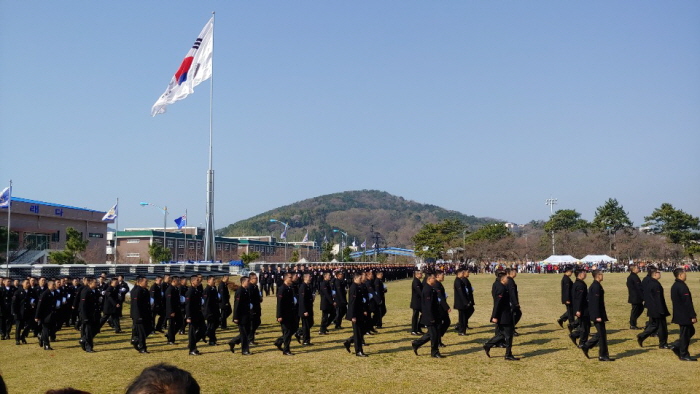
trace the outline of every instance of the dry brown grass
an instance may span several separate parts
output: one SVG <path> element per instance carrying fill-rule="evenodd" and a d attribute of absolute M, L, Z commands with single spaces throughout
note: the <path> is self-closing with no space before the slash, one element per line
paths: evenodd
<path fill-rule="evenodd" d="M 0 341 L 0 369 L 11 393 L 41 393 L 48 389 L 70 386 L 95 393 L 120 393 L 144 367 L 160 362 L 168 362 L 191 372 L 206 393 L 261 392 L 333 393 L 342 392 L 366 393 L 463 392 L 467 391 L 530 392 L 550 393 L 574 390 L 578 392 L 696 392 L 700 384 L 700 363 L 680 362 L 670 351 L 657 349 L 655 338 L 648 339 L 644 348 L 639 348 L 634 338 L 635 332 L 628 330 L 628 306 L 624 274 L 610 274 L 605 277 L 610 353 L 618 361 L 606 363 L 586 359 L 554 321 L 564 311 L 559 301 L 559 275 L 521 275 L 517 277 L 524 316 L 518 328 L 522 336 L 515 338 L 514 353 L 523 359 L 518 362 L 505 362 L 502 349 L 494 349 L 489 360 L 480 346 L 492 335 L 493 326 L 488 324 L 492 303 L 489 295 L 493 276 L 473 275 L 471 280 L 476 290 L 476 311 L 470 324 L 473 328 L 466 337 L 460 337 L 450 330 L 444 340 L 448 347 L 442 351 L 448 358 L 442 360 L 430 359 L 428 346 L 420 350 L 420 358 L 411 352 L 409 330 L 410 316 L 409 303 L 410 281 L 390 282 L 387 302 L 389 311 L 380 334 L 367 338 L 369 359 L 357 358 L 347 353 L 340 342 L 351 334 L 346 321 L 344 330 L 325 336 L 312 335 L 313 347 L 301 347 L 293 340 L 294 357 L 283 357 L 272 344 L 281 331 L 273 320 L 275 298 L 266 299 L 263 304 L 263 323 L 258 336 L 259 345 L 252 347 L 253 356 L 232 355 L 225 344 L 237 332 L 230 329 L 219 334 L 219 347 L 200 346 L 203 356 L 191 357 L 187 354 L 186 337 L 178 337 L 178 346 L 167 346 L 162 335 L 151 336 L 148 341 L 151 354 L 139 355 L 129 344 L 129 334 L 116 335 L 107 331 L 95 338 L 97 354 L 86 354 L 79 349 L 75 330 L 61 330 L 53 351 L 42 351 L 31 337 L 29 345 L 15 346 L 14 341 Z M 688 283 L 695 296 L 696 309 L 700 310 L 700 273 L 689 274 Z M 664 273 L 662 279 L 667 295 L 673 280 L 671 273 Z M 669 324 L 671 342 L 678 336 L 678 326 Z M 700 348 L 697 343 L 691 343 L 691 354 L 697 358 Z M 449 294 L 454 277 L 447 277 L 445 284 Z M 122 319 L 123 328 L 129 327 L 130 320 Z M 452 321 L 458 315 L 453 310 Z"/>

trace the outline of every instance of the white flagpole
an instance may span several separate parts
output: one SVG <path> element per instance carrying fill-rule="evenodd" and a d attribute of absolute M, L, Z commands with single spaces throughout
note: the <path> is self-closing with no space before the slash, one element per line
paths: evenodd
<path fill-rule="evenodd" d="M 116 227 L 114 237 L 114 264 L 116 265 L 118 260 L 117 249 L 117 243 L 118 225 L 118 219 L 119 215 L 118 210 L 119 198 L 117 198 L 116 201 L 116 211 L 117 215 L 115 219 L 115 225 Z"/>
<path fill-rule="evenodd" d="M 12 193 L 12 179 L 9 182 L 9 193 L 8 210 L 7 233 L 6 257 L 6 267 L 9 268 L 10 258 L 9 251 L 10 247 L 11 215 Z M 9 270 L 8 273 L 9 275 Z"/>
<path fill-rule="evenodd" d="M 212 167 L 213 159 L 213 81 L 214 77 L 213 68 L 214 23 L 212 23 L 212 64 L 210 82 L 210 117 L 209 138 L 209 166 L 207 174 L 207 211 L 205 235 L 205 260 L 213 262 L 216 258 L 215 247 L 214 224 L 214 172 Z M 212 12 L 212 18 L 215 18 L 215 12 Z"/>

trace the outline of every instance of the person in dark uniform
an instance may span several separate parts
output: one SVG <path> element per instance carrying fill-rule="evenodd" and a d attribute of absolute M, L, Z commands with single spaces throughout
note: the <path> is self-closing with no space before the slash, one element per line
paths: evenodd
<path fill-rule="evenodd" d="M 348 293 L 348 306 L 346 319 L 352 322 L 353 333 L 351 337 L 345 340 L 343 344 L 346 350 L 350 353 L 350 347 L 354 344 L 355 355 L 358 357 L 368 357 L 363 351 L 364 337 L 364 332 L 365 324 L 363 320 L 368 318 L 368 309 L 366 301 L 366 294 L 363 293 L 362 285 L 363 275 L 358 273 L 353 277 L 353 281 Z"/>
<path fill-rule="evenodd" d="M 314 299 L 314 293 L 311 281 L 312 279 L 310 272 L 303 275 L 303 283 L 299 286 L 298 313 L 302 324 L 298 338 L 301 337 L 302 343 L 304 346 L 308 346 L 312 345 L 310 335 L 311 329 L 314 324 L 314 313 L 313 309 Z"/>
<path fill-rule="evenodd" d="M 179 332 L 182 321 L 181 297 L 178 286 L 180 282 L 178 276 L 172 276 L 170 285 L 166 288 L 164 298 L 165 314 L 168 320 L 168 325 L 166 337 L 169 345 L 175 345 L 175 335 Z"/>
<path fill-rule="evenodd" d="M 588 302 L 590 318 L 596 329 L 596 333 L 586 342 L 582 343 L 580 347 L 586 357 L 589 358 L 588 352 L 592 348 L 598 345 L 599 351 L 598 361 L 614 361 L 615 359 L 609 357 L 606 328 L 604 324 L 608 321 L 605 306 L 604 290 L 601 283 L 603 280 L 603 272 L 595 269 L 592 273 L 594 280 L 589 288 L 588 295 Z"/>
<path fill-rule="evenodd" d="M 218 286 L 219 300 L 219 307 L 221 312 L 220 325 L 221 329 L 223 330 L 227 329 L 227 321 L 228 317 L 232 314 L 232 309 L 230 301 L 230 293 L 228 287 L 229 275 L 224 275 L 221 280 Z"/>
<path fill-rule="evenodd" d="M 251 308 L 250 309 L 250 326 L 248 330 L 248 338 L 250 344 L 257 345 L 255 341 L 256 333 L 257 330 L 261 324 L 261 304 L 263 301 L 262 292 L 258 286 L 258 278 L 256 274 L 251 272 L 249 275 L 248 288 L 250 299 Z"/>
<path fill-rule="evenodd" d="M 508 284 L 511 303 L 512 303 L 511 308 L 513 312 L 513 335 L 518 337 L 519 333 L 517 331 L 516 327 L 522 316 L 521 308 L 519 302 L 519 297 L 518 288 L 515 279 L 517 276 L 517 269 L 513 268 L 509 268 L 505 270 L 509 278 Z"/>
<path fill-rule="evenodd" d="M 457 269 L 453 285 L 454 299 L 453 307 L 458 311 L 458 323 L 456 326 L 456 330 L 458 335 L 462 336 L 466 335 L 467 319 L 466 320 L 467 298 L 467 292 L 463 278 L 465 270 L 461 267 Z"/>
<path fill-rule="evenodd" d="M 132 337 L 131 342 L 135 349 L 140 353 L 149 353 L 147 349 L 146 339 L 151 329 L 153 318 L 151 312 L 150 293 L 147 287 L 147 279 L 141 276 L 137 276 L 135 285 L 130 292 L 131 302 L 130 316 L 133 324 L 132 329 Z"/>
<path fill-rule="evenodd" d="M 250 289 L 249 282 L 249 277 L 243 276 L 240 279 L 240 285 L 236 291 L 234 297 L 233 318 L 233 322 L 239 326 L 239 336 L 232 338 L 228 344 L 231 352 L 235 353 L 235 346 L 241 344 L 242 355 L 250 355 L 249 346 L 249 331 L 251 327 L 250 317 L 251 309 Z M 258 291 L 257 287 L 256 289 L 252 291 Z"/>
<path fill-rule="evenodd" d="M 47 286 L 46 290 L 40 295 L 36 310 L 35 321 L 40 325 L 41 329 L 39 340 L 39 344 L 46 350 L 53 350 L 50 345 L 50 338 L 54 337 L 55 333 L 54 331 L 55 327 L 54 316 L 55 312 L 59 306 L 55 286 L 55 280 L 46 281 Z"/>
<path fill-rule="evenodd" d="M 186 307 L 186 296 L 189 289 L 187 285 L 187 278 L 183 276 L 180 280 L 180 284 L 178 288 L 180 294 L 181 306 L 181 312 L 182 320 L 178 334 L 185 335 L 185 330 L 188 326 L 186 319 L 186 315 L 185 311 Z"/>
<path fill-rule="evenodd" d="M 428 332 L 424 334 L 421 338 L 412 341 L 411 344 L 414 354 L 418 355 L 418 350 L 421 346 L 429 341 L 431 342 L 431 356 L 435 358 L 443 358 L 439 351 L 440 337 L 440 327 L 443 320 L 442 316 L 444 313 L 443 307 L 439 299 L 440 295 L 435 274 L 427 274 L 425 283 L 423 284 L 421 298 L 421 324 L 428 328 Z"/>
<path fill-rule="evenodd" d="M 110 282 L 110 285 L 105 292 L 102 310 L 103 314 L 98 324 L 96 332 L 100 332 L 101 329 L 106 322 L 111 321 L 111 326 L 114 327 L 116 334 L 122 332 L 118 315 L 118 311 L 121 304 L 117 279 L 113 278 Z"/>
<path fill-rule="evenodd" d="M 570 333 L 574 328 L 574 314 L 572 310 L 572 296 L 571 298 L 573 282 L 571 276 L 573 271 L 572 266 L 568 265 L 564 267 L 564 273 L 561 280 L 561 302 L 567 310 L 558 318 L 557 323 L 563 328 L 564 321 L 568 321 L 568 325 L 567 327 Z"/>
<path fill-rule="evenodd" d="M 26 336 L 28 335 L 30 328 L 30 322 L 33 316 L 31 314 L 33 310 L 31 302 L 30 285 L 29 280 L 24 280 L 22 283 L 22 287 L 16 290 L 13 295 L 12 302 L 11 312 L 14 318 L 15 324 L 15 335 L 16 345 L 20 345 L 20 343 L 26 344 Z"/>
<path fill-rule="evenodd" d="M 94 344 L 93 340 L 96 334 L 98 324 L 100 319 L 96 312 L 99 311 L 98 295 L 95 291 L 97 288 L 97 283 L 94 278 L 89 278 L 87 286 L 83 288 L 80 297 L 79 308 L 79 317 L 82 323 L 81 326 L 81 338 L 78 340 L 84 352 L 93 353 Z"/>
<path fill-rule="evenodd" d="M 412 310 L 411 331 L 411 335 L 424 335 L 419 325 L 419 320 L 421 311 L 422 295 L 423 284 L 421 280 L 423 279 L 423 273 L 417 269 L 414 273 L 414 276 L 412 284 L 412 292 L 410 306 Z"/>
<path fill-rule="evenodd" d="M 290 350 L 291 336 L 298 330 L 297 313 L 297 309 L 296 305 L 298 301 L 292 288 L 293 284 L 291 273 L 285 273 L 282 286 L 278 287 L 277 292 L 277 302 L 276 317 L 281 326 L 282 332 L 282 336 L 275 341 L 275 346 L 286 355 L 294 355 Z"/>
<path fill-rule="evenodd" d="M 469 320 L 475 311 L 474 289 L 469 279 L 470 273 L 468 269 L 463 269 L 462 280 L 463 281 L 465 290 L 467 294 L 465 314 L 465 320 L 463 330 L 469 330 Z"/>
<path fill-rule="evenodd" d="M 695 333 L 695 329 L 693 325 L 697 322 L 697 316 L 694 309 L 692 296 L 686 283 L 686 272 L 682 268 L 678 268 L 673 271 L 675 281 L 671 288 L 671 296 L 673 312 L 672 323 L 678 324 L 680 328 L 679 339 L 671 344 L 671 349 L 678 358 L 683 361 L 697 361 L 697 358 L 691 358 L 688 348 L 689 348 L 690 340 Z"/>
<path fill-rule="evenodd" d="M 16 290 L 12 285 L 11 278 L 4 278 L 0 283 L 0 340 L 5 340 L 10 338 L 13 324 L 13 317 L 11 312 L 12 298 Z"/>
<path fill-rule="evenodd" d="M 338 270 L 335 275 L 335 279 L 333 281 L 333 288 L 332 290 L 334 301 L 336 308 L 334 321 L 335 325 L 334 329 L 342 329 L 342 321 L 347 312 L 348 306 L 346 284 L 344 276 L 345 274 L 342 270 Z"/>
<path fill-rule="evenodd" d="M 197 356 L 201 354 L 197 348 L 197 343 L 205 337 L 207 328 L 202 308 L 203 304 L 202 295 L 202 290 L 199 289 L 201 279 L 196 274 L 190 277 L 190 286 L 186 294 L 185 309 L 185 314 L 186 322 L 189 326 L 188 339 L 188 345 L 189 355 Z"/>
<path fill-rule="evenodd" d="M 119 295 L 119 306 L 117 309 L 116 318 L 119 319 L 123 316 L 123 308 L 127 293 L 129 293 L 129 288 L 128 284 L 124 280 L 124 275 L 117 275 L 118 282 L 117 287 Z"/>
<path fill-rule="evenodd" d="M 449 316 L 451 309 L 449 305 L 447 300 L 449 296 L 446 291 L 442 283 L 444 281 L 445 277 L 444 271 L 438 270 L 435 275 L 436 281 L 434 287 L 438 294 L 438 300 L 441 306 L 442 310 L 440 317 L 441 321 L 438 327 L 439 339 L 439 346 L 443 347 L 447 346 L 442 342 L 442 339 L 449 328 L 451 324 L 451 320 Z"/>
<path fill-rule="evenodd" d="M 221 314 L 219 307 L 221 296 L 217 289 L 214 276 L 207 276 L 207 286 L 204 288 L 202 297 L 203 303 L 202 310 L 204 317 L 206 320 L 206 335 L 209 339 L 209 345 L 213 346 L 217 345 L 216 330 L 220 322 Z"/>
<path fill-rule="evenodd" d="M 336 304 L 334 300 L 331 279 L 331 274 L 327 272 L 323 274 L 323 280 L 319 285 L 321 320 L 320 329 L 318 333 L 320 335 L 328 335 L 328 326 L 331 324 L 331 320 L 334 316 L 336 308 Z"/>
<path fill-rule="evenodd" d="M 376 295 L 377 313 L 375 314 L 374 325 L 377 328 L 383 328 L 383 317 L 386 315 L 387 311 L 385 296 L 387 291 L 387 287 L 384 282 L 384 271 L 378 271 L 375 276 L 374 285 L 375 293 Z"/>
<path fill-rule="evenodd" d="M 374 286 L 374 279 L 373 281 L 374 274 L 372 270 L 366 270 L 364 274 L 364 278 L 363 282 L 364 290 L 367 294 L 367 301 L 369 312 L 368 319 L 365 320 L 365 333 L 369 335 L 373 335 L 379 333 L 375 330 L 374 323 L 374 316 L 377 314 L 378 310 L 376 292 Z"/>
<path fill-rule="evenodd" d="M 160 276 L 156 276 L 154 283 L 150 289 L 150 296 L 152 300 L 152 313 L 154 321 L 155 326 L 154 330 L 163 333 L 163 326 L 165 318 L 165 315 L 163 299 L 164 292 L 162 288 L 163 278 Z M 158 315 L 158 318 L 156 322 L 156 315 Z"/>
<path fill-rule="evenodd" d="M 648 281 L 647 286 L 643 291 L 645 304 L 648 316 L 651 320 L 643 332 L 637 335 L 637 339 L 639 346 L 643 346 L 643 341 L 653 333 L 656 333 L 659 340 L 659 348 L 664 349 L 671 349 L 667 343 L 668 333 L 666 316 L 671 316 L 666 304 L 664 294 L 663 287 L 659 281 L 661 274 L 659 270 L 652 270 L 651 275 L 651 280 Z"/>
<path fill-rule="evenodd" d="M 638 275 L 640 270 L 637 264 L 630 265 L 630 274 L 627 279 L 626 283 L 628 291 L 628 303 L 631 304 L 631 310 L 629 324 L 630 322 L 630 329 L 636 330 L 640 328 L 637 325 L 637 320 L 644 310 L 644 301 L 641 281 Z"/>
<path fill-rule="evenodd" d="M 576 280 L 572 287 L 572 310 L 576 319 L 576 328 L 568 335 L 574 344 L 574 345 L 578 346 L 577 340 L 582 344 L 586 342 L 590 333 L 590 319 L 588 301 L 588 287 L 585 282 L 587 274 L 585 270 L 581 269 L 577 269 L 574 273 Z"/>
<path fill-rule="evenodd" d="M 510 299 L 510 295 L 508 289 L 509 276 L 503 270 L 497 273 L 497 280 L 492 288 L 492 293 L 494 305 L 490 321 L 497 325 L 496 335 L 483 346 L 487 356 L 490 357 L 490 349 L 505 342 L 506 348 L 505 359 L 511 361 L 518 361 L 519 358 L 514 357 L 512 353 L 513 331 L 513 312 L 511 307 L 514 303 Z"/>

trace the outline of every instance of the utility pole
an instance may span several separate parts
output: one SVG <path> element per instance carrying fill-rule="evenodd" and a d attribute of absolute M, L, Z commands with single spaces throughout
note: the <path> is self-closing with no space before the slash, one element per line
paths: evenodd
<path fill-rule="evenodd" d="M 546 200 L 546 205 L 550 205 L 550 220 L 553 213 L 553 206 L 558 204 L 557 203 L 557 199 L 555 198 L 550 198 Z M 552 228 L 551 235 L 552 249 L 552 253 L 554 256 L 555 252 L 555 246 L 554 231 Z"/>

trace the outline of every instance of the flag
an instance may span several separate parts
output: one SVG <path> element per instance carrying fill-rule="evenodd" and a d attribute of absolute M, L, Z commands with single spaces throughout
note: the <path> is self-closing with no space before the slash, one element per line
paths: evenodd
<path fill-rule="evenodd" d="M 213 30 L 214 16 L 207 23 L 190 49 L 176 72 L 172 78 L 166 90 L 159 98 L 153 106 L 151 112 L 152 117 L 158 114 L 165 113 L 168 105 L 185 98 L 194 92 L 194 88 L 202 82 L 210 78 L 212 74 L 213 42 Z"/>
<path fill-rule="evenodd" d="M 186 215 L 183 215 L 183 216 L 176 218 L 174 221 L 179 229 L 187 225 Z"/>
<path fill-rule="evenodd" d="M 326 235 L 324 235 L 324 237 L 323 242 L 326 243 L 328 242 Z"/>
<path fill-rule="evenodd" d="M 308 242 L 308 231 L 307 231 L 302 241 L 303 242 Z"/>
<path fill-rule="evenodd" d="M 117 210 L 118 208 L 116 203 L 107 213 L 103 216 L 102 221 L 109 221 L 113 220 L 117 218 Z"/>
<path fill-rule="evenodd" d="M 6 187 L 0 194 L 0 208 L 7 208 L 10 206 L 11 198 L 11 189 L 10 187 Z"/>
<path fill-rule="evenodd" d="M 363 242 L 360 246 L 363 248 L 366 248 L 366 240 L 364 241 Z"/>
<path fill-rule="evenodd" d="M 287 237 L 287 227 L 285 226 L 284 230 L 281 234 L 281 239 L 285 239 L 286 241 Z"/>
<path fill-rule="evenodd" d="M 354 237 L 352 244 L 352 247 L 356 247 L 356 242 Z"/>
<path fill-rule="evenodd" d="M 377 245 L 375 242 L 372 246 L 372 248 L 376 248 L 377 246 Z"/>

